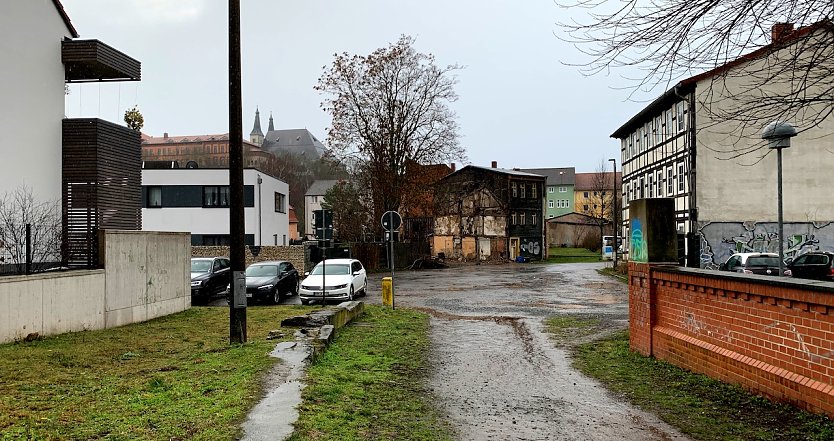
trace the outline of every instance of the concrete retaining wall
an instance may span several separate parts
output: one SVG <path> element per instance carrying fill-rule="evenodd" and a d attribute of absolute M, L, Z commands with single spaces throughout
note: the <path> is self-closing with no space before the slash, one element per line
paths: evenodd
<path fill-rule="evenodd" d="M 779 401 L 788 402 L 810 411 L 834 417 L 834 283 L 730 273 L 629 262 L 629 280 L 630 343 L 633 350 L 662 359 L 689 370 L 705 374 L 723 381 L 736 384 Z"/>
<path fill-rule="evenodd" d="M 101 232 L 102 261 L 106 269 L 72 271 L 0 278 L 0 344 L 22 339 L 33 333 L 43 336 L 75 331 L 93 330 L 120 326 L 182 311 L 190 307 L 190 235 L 186 233 L 165 233 L 122 231 Z"/>

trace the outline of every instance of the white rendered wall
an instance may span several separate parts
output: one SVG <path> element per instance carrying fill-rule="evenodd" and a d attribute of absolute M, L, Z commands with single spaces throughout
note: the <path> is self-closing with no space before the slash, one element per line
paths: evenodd
<path fill-rule="evenodd" d="M 738 68 L 711 86 L 708 81 L 698 82 L 695 100 L 699 102 L 696 118 L 698 127 L 703 128 L 697 132 L 697 190 L 698 220 L 702 222 L 777 221 L 777 175 L 776 152 L 772 151 L 763 159 L 759 160 L 760 156 L 770 150 L 764 147 L 754 153 L 728 160 L 718 159 L 729 155 L 719 151 L 742 150 L 762 144 L 761 131 L 768 121 L 748 127 L 741 133 L 742 140 L 733 146 L 728 143 L 726 133 L 738 134 L 737 126 L 731 123 L 711 121 L 700 102 L 707 99 L 715 100 L 726 93 L 725 88 L 735 91 L 742 90 L 750 77 Z M 831 175 L 834 165 L 834 115 L 830 115 L 821 125 L 809 129 L 813 116 L 808 114 L 803 121 L 801 112 L 790 122 L 800 130 L 807 129 L 791 140 L 791 147 L 783 150 L 783 189 L 784 221 L 790 222 L 834 221 L 834 204 L 831 197 Z M 764 68 L 762 59 L 745 67 L 753 72 Z M 770 88 L 784 87 L 778 83 L 771 81 Z M 758 81 L 762 74 L 758 73 L 752 81 Z"/>
<path fill-rule="evenodd" d="M 61 62 L 61 39 L 71 36 L 52 1 L 48 0 L 9 1 L 3 6 L 0 16 L 0 59 L 4 60 L 0 85 L 0 149 L 3 159 L 0 163 L 0 195 L 24 185 L 31 188 L 37 200 L 60 202 L 62 134 L 61 128 L 64 115 L 64 68 Z"/>
<path fill-rule="evenodd" d="M 245 226 L 245 233 L 255 235 L 255 245 L 275 245 L 276 236 L 279 245 L 284 245 L 284 236 L 289 242 L 289 192 L 287 184 L 270 176 L 253 169 L 244 169 L 244 185 L 250 185 L 254 187 L 255 207 L 244 208 Z M 176 208 L 142 208 L 143 231 L 183 231 L 204 235 L 229 235 L 229 208 L 176 207 Z M 165 185 L 228 185 L 228 169 L 144 169 L 142 173 L 142 186 Z M 285 195 L 285 211 L 281 213 L 275 211 L 274 200 L 275 191 Z M 258 175 L 262 180 L 260 187 L 261 198 L 258 197 Z"/>

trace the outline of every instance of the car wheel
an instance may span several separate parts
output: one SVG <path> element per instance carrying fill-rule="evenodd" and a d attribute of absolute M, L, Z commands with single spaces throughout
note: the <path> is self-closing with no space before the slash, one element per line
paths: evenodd
<path fill-rule="evenodd" d="M 351 285 L 348 296 L 348 301 L 353 301 L 354 299 L 354 289 L 353 285 Z"/>
<path fill-rule="evenodd" d="M 302 299 L 301 302 L 302 305 L 308 305 L 310 304 L 309 300 L 306 300 Z"/>
<path fill-rule="evenodd" d="M 300 286 L 300 281 L 301 280 L 297 279 L 293 290 L 292 295 L 297 295 L 299 294 Z"/>
<path fill-rule="evenodd" d="M 272 299 L 272 303 L 278 305 L 281 301 L 281 297 L 280 290 L 276 287 L 273 292 Z"/>

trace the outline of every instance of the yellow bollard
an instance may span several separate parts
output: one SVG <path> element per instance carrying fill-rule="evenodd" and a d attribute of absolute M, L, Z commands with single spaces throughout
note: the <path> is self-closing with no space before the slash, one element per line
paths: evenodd
<path fill-rule="evenodd" d="M 393 281 L 391 277 L 384 277 L 382 280 L 382 301 L 383 305 L 388 306 L 394 307 Z"/>

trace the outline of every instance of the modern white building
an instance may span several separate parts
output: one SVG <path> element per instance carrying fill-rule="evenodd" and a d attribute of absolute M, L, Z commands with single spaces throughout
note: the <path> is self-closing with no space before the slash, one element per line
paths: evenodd
<path fill-rule="evenodd" d="M 65 70 L 61 57 L 63 39 L 79 37 L 58 1 L 32 0 L 4 4 L 0 17 L 0 57 L 4 62 L 0 92 L 0 148 L 4 159 L 0 163 L 0 194 L 12 191 L 21 186 L 29 187 L 37 201 L 61 203 L 62 121 L 64 114 L 65 86 Z"/>
<path fill-rule="evenodd" d="M 192 245 L 228 245 L 230 228 L 229 195 L 229 169 L 146 169 L 142 169 L 143 219 L 143 231 L 191 231 Z M 245 241 L 247 245 L 289 245 L 289 190 L 287 184 L 254 168 L 246 168 L 244 172 Z"/>
<path fill-rule="evenodd" d="M 783 153 L 783 169 L 785 238 L 779 238 L 777 224 L 777 169 L 775 152 L 770 152 L 761 137 L 762 130 L 769 120 L 744 125 L 720 115 L 736 113 L 740 97 L 752 101 L 762 97 L 785 94 L 787 86 L 797 79 L 794 71 L 779 71 L 777 60 L 800 55 L 822 34 L 834 32 L 830 21 L 794 30 L 788 23 L 774 26 L 772 43 L 710 71 L 683 80 L 640 111 L 611 135 L 620 141 L 623 178 L 622 184 L 623 220 L 621 235 L 629 242 L 629 202 L 643 198 L 674 198 L 677 228 L 684 249 L 687 266 L 715 268 L 735 251 L 777 251 L 781 240 L 788 258 L 811 249 L 834 250 L 834 206 L 830 194 L 831 171 L 834 167 L 834 114 L 818 121 L 818 115 L 826 114 L 808 106 L 805 112 L 792 112 L 789 122 L 798 127 L 800 133 Z M 829 73 L 834 66 L 831 47 L 827 46 L 830 55 L 819 59 L 820 66 L 827 62 Z"/>

